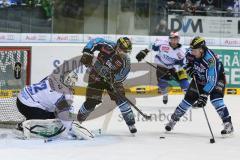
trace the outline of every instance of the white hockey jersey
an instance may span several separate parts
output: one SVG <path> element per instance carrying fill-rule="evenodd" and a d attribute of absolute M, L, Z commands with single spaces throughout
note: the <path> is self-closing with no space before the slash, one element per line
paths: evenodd
<path fill-rule="evenodd" d="M 155 55 L 154 62 L 159 66 L 170 69 L 172 68 L 176 68 L 177 70 L 181 68 L 181 67 L 185 62 L 185 52 L 183 47 L 181 46 L 175 49 L 174 49 L 170 46 L 169 41 L 164 40 L 166 41 L 160 40 L 162 41 L 156 41 L 152 46 L 152 50 L 158 53 Z"/>
<path fill-rule="evenodd" d="M 45 78 L 45 79 L 38 83 L 27 86 L 21 90 L 21 91 L 18 95 L 18 99 L 24 104 L 30 107 L 36 107 L 51 112 L 55 112 L 57 103 L 59 103 L 64 100 L 66 100 L 70 106 L 69 102 L 70 103 L 73 102 L 73 95 L 71 90 L 58 82 L 54 81 L 54 79 L 50 77 Z M 57 88 L 57 89 L 54 88 L 58 87 Z"/>

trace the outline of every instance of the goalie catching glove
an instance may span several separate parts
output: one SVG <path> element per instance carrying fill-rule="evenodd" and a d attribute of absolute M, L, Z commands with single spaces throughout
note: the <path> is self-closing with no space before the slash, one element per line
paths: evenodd
<path fill-rule="evenodd" d="M 136 58 L 138 61 L 139 62 L 143 60 L 145 58 L 149 51 L 148 49 L 143 49 L 145 50 L 141 50 L 136 56 Z"/>

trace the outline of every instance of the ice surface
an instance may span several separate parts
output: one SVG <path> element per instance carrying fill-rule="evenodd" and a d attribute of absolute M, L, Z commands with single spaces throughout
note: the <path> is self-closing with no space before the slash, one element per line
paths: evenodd
<path fill-rule="evenodd" d="M 239 127 L 240 117 L 239 96 L 225 96 L 225 102 L 229 109 L 235 129 L 235 133 L 232 137 L 222 138 L 220 132 L 222 128 L 221 121 L 214 109 L 209 102 L 206 108 L 210 123 L 216 139 L 216 143 L 212 144 L 209 143 L 211 136 L 202 109 L 195 109 L 190 112 L 176 125 L 174 130 L 170 133 L 165 133 L 164 126 L 167 121 L 162 114 L 169 116 L 174 110 L 181 100 L 183 96 L 169 96 L 169 102 L 167 106 L 162 103 L 162 97 L 142 98 L 137 98 L 137 104 L 144 112 L 148 113 L 155 114 L 155 120 L 147 122 L 140 117 L 136 117 L 137 123 L 136 125 L 138 132 L 136 136 L 131 136 L 124 122 L 121 121 L 119 109 L 115 110 L 107 132 L 91 141 L 82 141 L 58 140 L 47 143 L 44 143 L 43 140 L 16 140 L 10 136 L 0 139 L 0 160 L 7 160 L 14 159 L 21 160 L 94 160 L 136 160 L 204 160 L 240 160 L 240 131 Z M 90 130 L 101 128 L 104 117 L 87 122 L 84 125 Z M 75 106 L 79 106 L 83 103 L 84 97 L 76 97 Z M 11 131 L 2 129 L 1 133 L 7 133 Z M 166 139 L 160 139 L 160 136 L 164 136 Z"/>

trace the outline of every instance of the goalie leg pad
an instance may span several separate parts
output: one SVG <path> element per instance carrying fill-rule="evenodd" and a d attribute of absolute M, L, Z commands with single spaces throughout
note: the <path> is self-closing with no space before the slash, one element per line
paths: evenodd
<path fill-rule="evenodd" d="M 70 137 L 75 137 L 75 139 L 84 140 L 90 140 L 94 138 L 94 134 L 86 128 L 82 126 L 81 126 L 79 122 L 73 122 L 72 124 L 72 128 L 69 130 L 68 135 L 72 136 Z"/>
<path fill-rule="evenodd" d="M 54 137 L 61 134 L 65 129 L 64 125 L 62 123 L 59 119 L 48 119 L 44 120 L 28 120 L 23 122 L 22 124 L 24 137 L 27 139 L 34 138 L 47 138 Z"/>

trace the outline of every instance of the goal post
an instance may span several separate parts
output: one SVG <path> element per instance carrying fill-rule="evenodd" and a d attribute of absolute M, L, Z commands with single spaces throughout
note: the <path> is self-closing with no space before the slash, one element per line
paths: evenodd
<path fill-rule="evenodd" d="M 26 85 L 30 84 L 31 54 L 31 47 L 4 47 L 0 46 L 0 127 L 11 127 L 17 123 L 23 121 L 24 117 L 18 112 L 16 105 L 16 98 L 20 90 L 21 89 Z"/>

